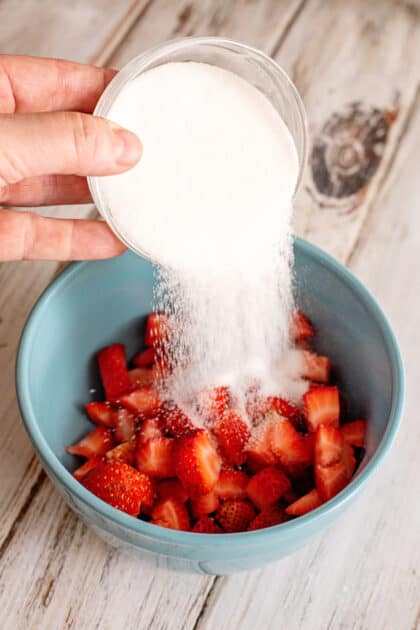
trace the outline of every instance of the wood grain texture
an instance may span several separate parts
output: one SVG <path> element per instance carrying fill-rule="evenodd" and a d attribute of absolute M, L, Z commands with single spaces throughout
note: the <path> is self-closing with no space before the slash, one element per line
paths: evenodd
<path fill-rule="evenodd" d="M 282 562 L 265 570 L 218 580 L 197 629 L 250 630 L 255 627 L 255 618 L 264 630 L 283 628 L 305 630 L 341 629 L 346 630 L 418 630 L 420 626 L 420 551 L 418 543 L 420 524 L 418 469 L 418 446 L 420 442 L 417 389 L 420 342 L 417 332 L 420 306 L 420 278 L 418 260 L 420 248 L 420 201 L 417 171 L 420 154 L 418 139 L 420 132 L 420 99 L 417 98 L 397 157 L 385 184 L 375 200 L 351 261 L 351 267 L 379 300 L 390 317 L 399 338 L 407 372 L 407 402 L 401 431 L 391 454 L 363 495 L 319 541 Z"/>
<path fill-rule="evenodd" d="M 373 165 L 376 151 L 380 159 L 376 172 L 367 177 L 365 185 L 353 194 L 340 197 L 321 194 L 314 182 L 311 159 L 295 207 L 295 226 L 298 233 L 321 246 L 342 260 L 346 259 L 354 245 L 372 202 L 386 177 L 413 101 L 420 72 L 416 59 L 420 45 L 420 5 L 390 0 L 366 3 L 362 0 L 325 2 L 312 0 L 307 3 L 276 57 L 296 84 L 307 109 L 312 146 L 319 141 L 323 127 L 336 114 L 343 114 L 351 103 L 360 102 L 362 112 L 362 122 L 355 117 L 334 134 L 323 134 L 328 176 L 323 178 L 323 184 L 334 183 L 334 176 L 345 182 L 336 186 L 342 195 L 355 172 L 360 174 L 362 181 L 368 164 Z M 390 125 L 388 137 L 370 138 L 368 132 L 383 116 Z M 317 170 L 318 176 L 323 176 L 318 164 Z M 379 126 L 379 135 L 386 131 Z"/>

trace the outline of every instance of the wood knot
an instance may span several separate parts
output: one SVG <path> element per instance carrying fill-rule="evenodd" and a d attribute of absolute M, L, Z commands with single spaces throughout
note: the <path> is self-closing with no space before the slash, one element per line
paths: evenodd
<path fill-rule="evenodd" d="M 398 112 L 367 106 L 359 102 L 354 102 L 345 107 L 343 111 L 332 114 L 322 128 L 314 143 L 310 160 L 313 179 L 317 191 L 323 195 L 340 199 L 354 195 L 367 186 L 379 166 L 387 140 L 389 129 L 397 117 Z"/>

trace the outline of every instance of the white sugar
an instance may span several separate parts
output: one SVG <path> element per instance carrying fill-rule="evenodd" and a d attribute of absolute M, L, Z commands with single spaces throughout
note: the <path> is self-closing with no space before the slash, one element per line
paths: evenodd
<path fill-rule="evenodd" d="M 290 132 L 269 100 L 257 89 L 233 73 L 207 64 L 189 62 L 165 64 L 148 71 L 126 85 L 112 106 L 108 117 L 138 134 L 144 146 L 142 159 L 137 166 L 121 175 L 103 178 L 102 190 L 115 224 L 131 245 L 162 266 L 157 296 L 157 306 L 166 310 L 170 301 L 179 331 L 172 352 L 177 365 L 171 385 L 172 393 L 177 399 L 188 398 L 198 388 L 214 385 L 230 385 L 239 396 L 255 379 L 260 379 L 268 391 L 297 398 L 302 389 L 295 360 L 290 357 L 287 332 L 291 303 L 291 202 L 298 175 L 298 157 Z"/>

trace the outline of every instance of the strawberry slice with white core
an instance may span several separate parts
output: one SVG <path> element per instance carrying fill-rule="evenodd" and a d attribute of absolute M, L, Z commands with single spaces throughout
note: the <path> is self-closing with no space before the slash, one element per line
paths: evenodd
<path fill-rule="evenodd" d="M 325 384 L 329 382 L 331 366 L 329 357 L 316 354 L 312 352 L 304 350 L 302 353 L 302 377 L 311 381 Z"/>
<path fill-rule="evenodd" d="M 164 437 L 160 427 L 160 421 L 156 418 L 149 418 L 142 422 L 139 428 L 138 435 L 137 439 L 139 444 L 144 443 L 153 438 Z"/>
<path fill-rule="evenodd" d="M 67 452 L 73 455 L 83 456 L 88 458 L 94 456 L 102 456 L 113 447 L 114 441 L 112 431 L 102 426 L 97 426 L 93 431 L 89 433 L 77 443 L 67 448 Z"/>
<path fill-rule="evenodd" d="M 152 369 L 139 367 L 128 371 L 128 375 L 133 387 L 137 388 L 142 387 L 153 385 L 154 381 L 154 375 Z"/>
<path fill-rule="evenodd" d="M 152 518 L 151 523 L 172 529 L 188 531 L 190 528 L 190 522 L 187 510 L 184 504 L 175 498 L 173 497 L 160 500 L 155 506 L 150 514 Z"/>
<path fill-rule="evenodd" d="M 221 470 L 218 480 L 214 488 L 214 491 L 219 498 L 224 499 L 241 499 L 246 498 L 246 490 L 249 478 L 244 472 L 236 470 Z"/>
<path fill-rule="evenodd" d="M 297 464 L 310 465 L 313 457 L 312 446 L 295 428 L 293 424 L 286 418 L 271 414 L 273 419 L 271 424 L 270 439 L 271 449 L 274 454 L 280 463 L 286 466 Z"/>
<path fill-rule="evenodd" d="M 348 422 L 342 425 L 341 429 L 345 442 L 353 446 L 362 448 L 365 446 L 365 442 L 367 422 L 364 418 L 350 422 Z"/>
<path fill-rule="evenodd" d="M 120 401 L 121 405 L 126 408 L 140 418 L 144 419 L 156 416 L 160 407 L 160 401 L 158 392 L 154 387 L 150 386 L 148 387 L 142 387 L 135 390 L 128 394 L 121 396 Z"/>
<path fill-rule="evenodd" d="M 315 509 L 320 506 L 323 502 L 321 497 L 317 489 L 313 489 L 313 490 L 301 497 L 291 504 L 286 508 L 286 513 L 291 516 L 300 516 L 305 514 Z"/>
<path fill-rule="evenodd" d="M 307 425 L 309 431 L 315 431 L 320 424 L 326 424 L 334 426 L 338 428 L 340 415 L 340 404 L 338 387 L 329 386 L 327 387 L 313 387 L 306 392 L 303 397 L 304 413 Z"/>
<path fill-rule="evenodd" d="M 315 440 L 315 464 L 318 464 L 322 466 L 328 466 L 336 463 L 341 460 L 343 454 L 344 440 L 341 431 L 334 426 L 320 424 L 317 429 Z"/>
<path fill-rule="evenodd" d="M 214 512 L 218 509 L 219 505 L 219 499 L 217 495 L 213 489 L 210 493 L 204 494 L 197 497 L 191 500 L 191 511 L 194 517 L 199 517 L 202 515 L 207 515 Z"/>
<path fill-rule="evenodd" d="M 120 396 L 131 389 L 131 382 L 128 375 L 126 364 L 125 346 L 121 344 L 115 344 L 104 348 L 98 352 L 97 357 L 102 383 L 105 391 L 105 396 L 107 400 L 112 401 L 118 400 Z"/>
<path fill-rule="evenodd" d="M 175 451 L 175 468 L 176 474 L 183 484 L 189 495 L 193 498 L 201 494 L 205 494 L 210 492 L 216 484 L 219 474 L 221 466 L 221 461 L 216 449 L 208 433 L 204 430 L 200 430 L 195 435 L 177 440 Z"/>
<path fill-rule="evenodd" d="M 316 464 L 314 468 L 315 474 L 316 487 L 322 499 L 326 501 L 332 498 L 342 490 L 347 485 L 350 480 L 346 464 L 342 459 L 336 463 L 329 466 L 323 466 Z"/>
<path fill-rule="evenodd" d="M 174 440 L 164 437 L 159 437 L 148 440 L 147 442 L 138 444 L 136 454 L 136 468 L 140 471 L 152 477 L 163 478 L 175 477 L 173 454 L 174 446 Z"/>
<path fill-rule="evenodd" d="M 277 458 L 272 449 L 272 441 L 271 436 L 273 417 L 278 419 L 278 414 L 271 412 L 264 422 L 259 425 L 254 430 L 251 437 L 246 446 L 245 450 L 247 458 L 247 466 L 253 471 L 257 471 L 266 466 L 277 462 Z"/>
<path fill-rule="evenodd" d="M 119 409 L 114 412 L 114 424 L 115 430 L 114 434 L 115 440 L 119 443 L 127 442 L 131 440 L 135 435 L 136 431 L 136 425 L 137 425 L 135 416 L 128 410 L 123 408 L 124 409 Z"/>

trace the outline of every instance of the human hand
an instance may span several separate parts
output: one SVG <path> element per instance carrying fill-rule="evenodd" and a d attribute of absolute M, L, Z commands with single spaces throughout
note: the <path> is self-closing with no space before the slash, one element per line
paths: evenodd
<path fill-rule="evenodd" d="M 103 90 L 115 74 L 112 70 L 97 68 L 60 60 L 0 55 L 0 206 L 27 206 L 82 203 L 91 202 L 86 176 L 110 175 L 125 171 L 136 164 L 141 154 L 141 143 L 135 135 L 102 118 L 90 116 Z M 0 208 L 0 260 L 44 259 L 63 260 L 108 258 L 120 254 L 125 248 L 104 222 L 96 221 L 46 218 L 33 213 Z"/>

